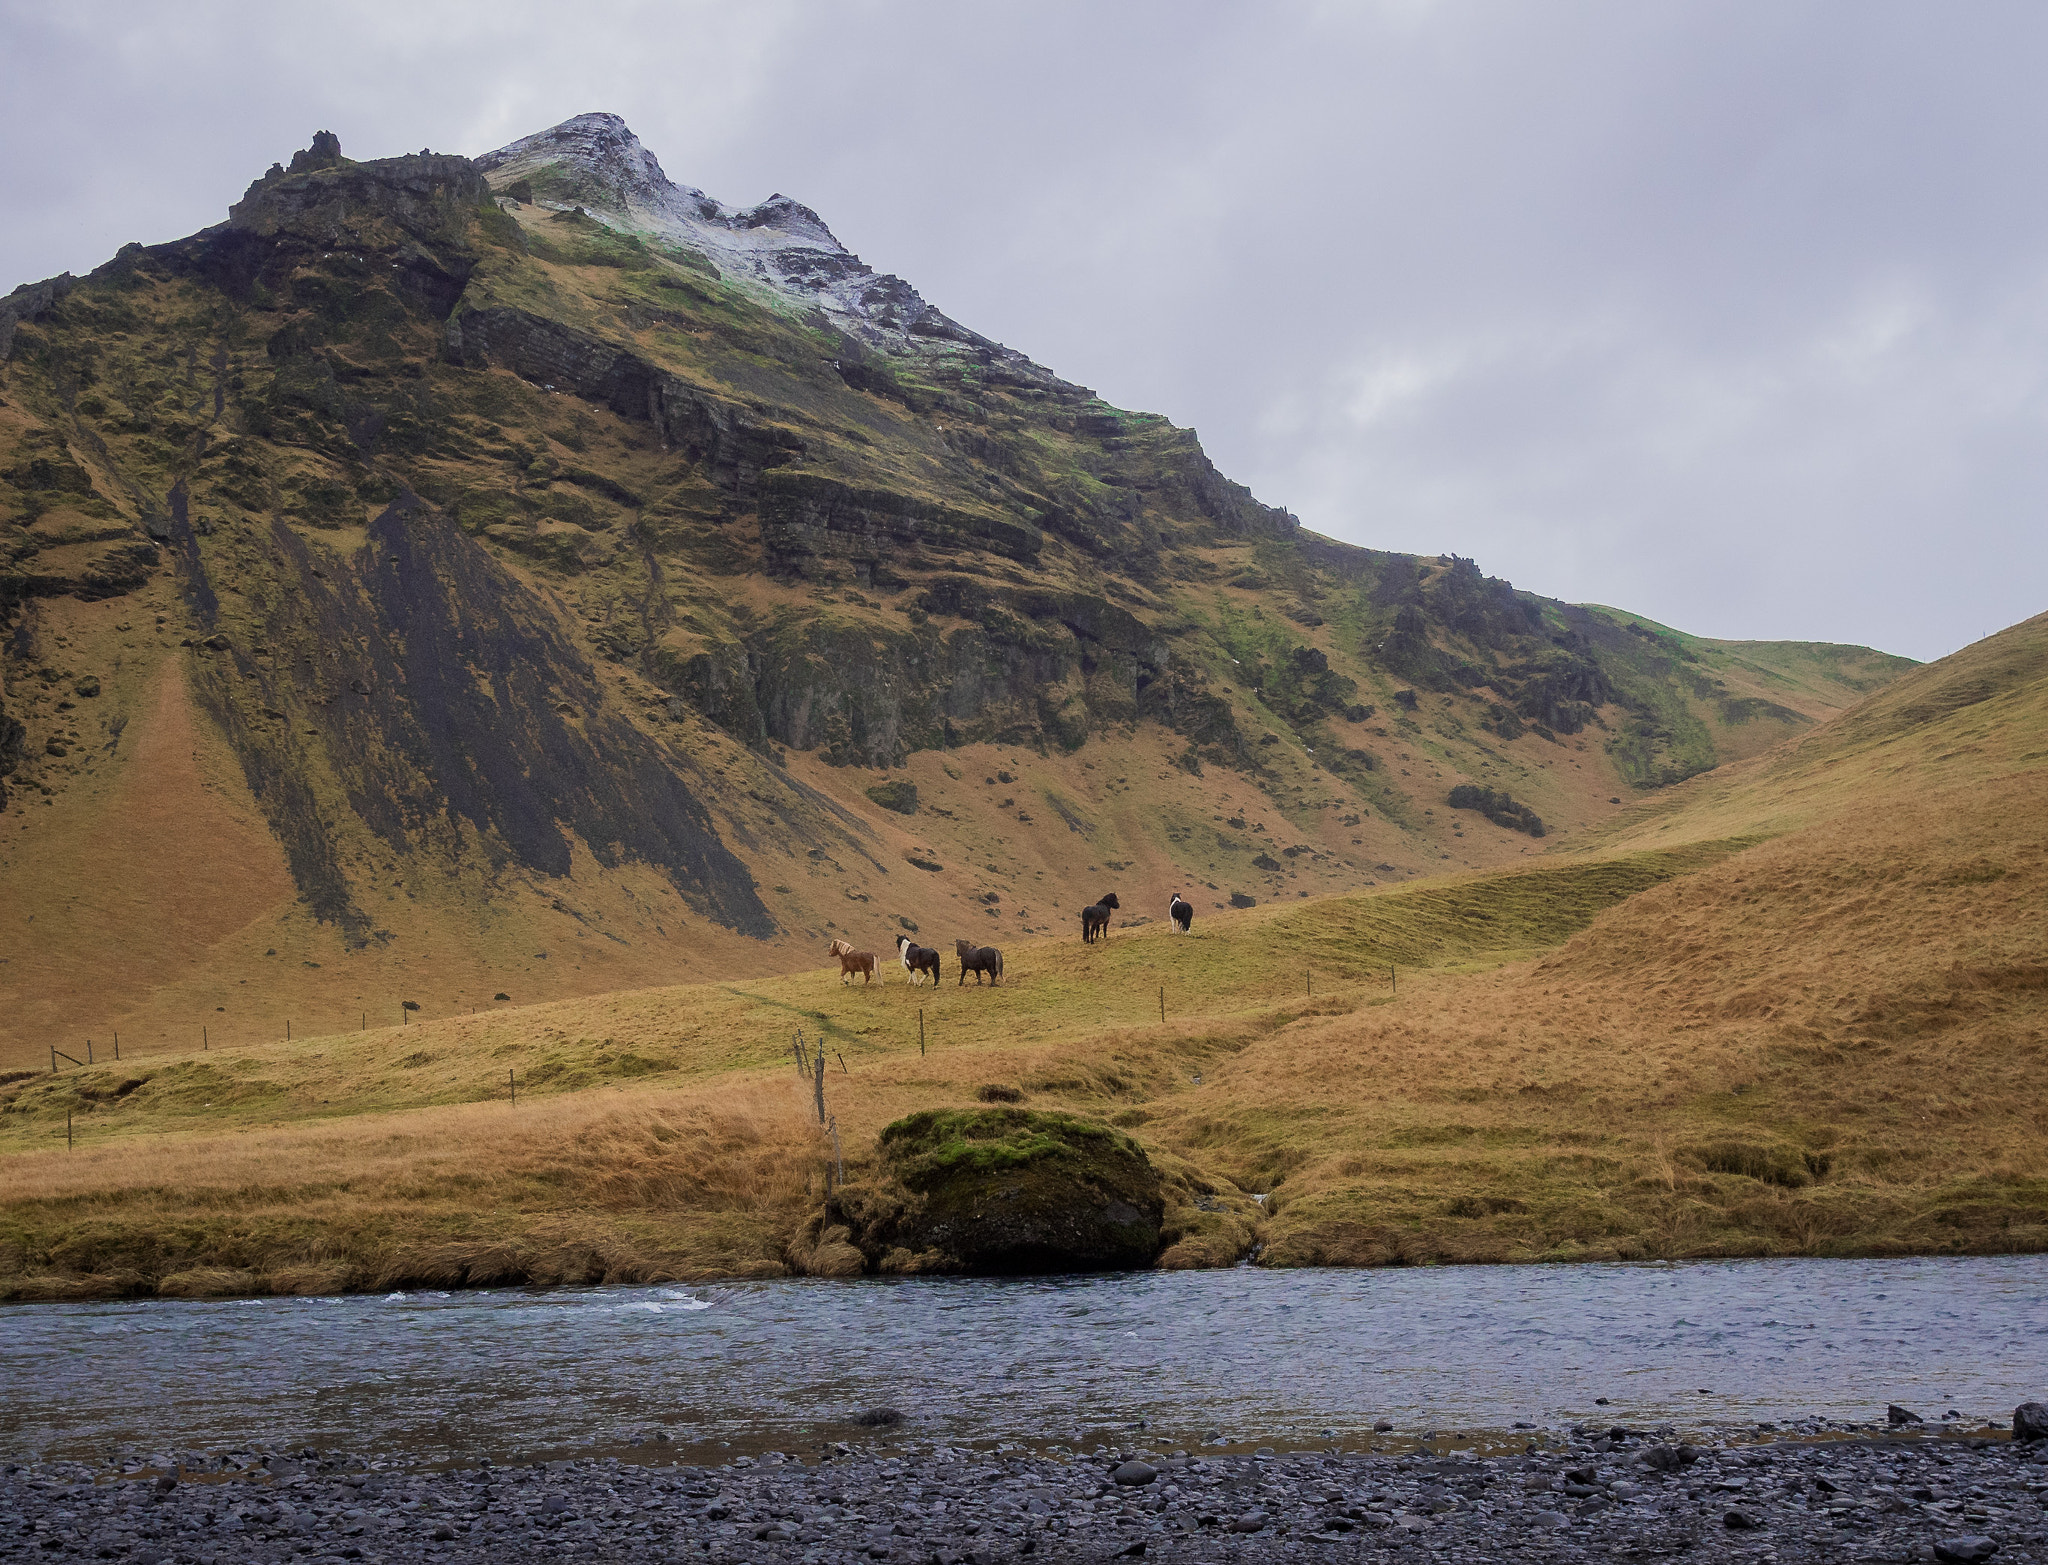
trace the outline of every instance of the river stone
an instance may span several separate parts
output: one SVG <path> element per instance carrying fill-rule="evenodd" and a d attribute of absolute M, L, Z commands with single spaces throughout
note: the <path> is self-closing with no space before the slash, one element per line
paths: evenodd
<path fill-rule="evenodd" d="M 889 1125 L 880 1138 L 882 1177 L 874 1183 L 850 1184 L 830 1199 L 813 1225 L 844 1225 L 874 1270 L 922 1270 L 984 1274 L 1032 1274 L 1147 1267 L 1159 1253 L 1164 1205 L 1161 1179 L 1138 1144 L 1114 1129 L 1070 1115 L 995 1106 L 971 1110 L 925 1111 Z"/>
<path fill-rule="evenodd" d="M 2048 1439 L 2048 1403 L 2029 1401 L 2015 1408 L 2012 1421 L 2012 1434 L 2015 1442 L 2026 1442 Z"/>
<path fill-rule="evenodd" d="M 1648 1467 L 1659 1472 L 1675 1472 L 1698 1461 L 1699 1451 L 1688 1443 L 1674 1446 L 1655 1446 L 1643 1452 L 1643 1460 Z"/>
<path fill-rule="evenodd" d="M 1145 1462 L 1133 1460 L 1121 1464 L 1111 1474 L 1113 1481 L 1119 1485 L 1140 1486 L 1152 1483 L 1158 1476 L 1157 1469 Z"/>
<path fill-rule="evenodd" d="M 1920 1415 L 1895 1404 L 1887 1406 L 1887 1421 L 1894 1427 L 1924 1422 Z"/>
<path fill-rule="evenodd" d="M 1998 1551 L 1998 1542 L 1986 1536 L 1970 1535 L 1934 1542 L 1935 1559 L 1957 1565 L 1969 1565 L 1992 1558 Z"/>

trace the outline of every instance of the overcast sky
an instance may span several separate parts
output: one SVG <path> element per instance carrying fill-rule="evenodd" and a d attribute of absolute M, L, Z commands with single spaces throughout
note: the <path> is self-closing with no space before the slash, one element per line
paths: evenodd
<path fill-rule="evenodd" d="M 622 113 L 675 179 L 741 204 L 781 191 L 814 207 L 867 262 L 906 277 L 937 307 L 1116 401 L 1196 427 L 1217 466 L 1319 532 L 1378 547 L 1464 554 L 1523 588 L 1617 605 L 1704 635 L 1856 641 L 1928 659 L 2048 607 L 2048 7 L 2032 3 L 1588 3 L 1122 3 L 791 2 L 271 4 L 0 0 L 0 290 L 213 223 L 261 170 L 329 127 L 358 158 L 418 150 L 480 152 L 588 109 Z"/>

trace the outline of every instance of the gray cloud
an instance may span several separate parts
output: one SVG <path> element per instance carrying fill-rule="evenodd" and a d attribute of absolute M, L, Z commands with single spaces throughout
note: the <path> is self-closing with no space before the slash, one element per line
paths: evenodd
<path fill-rule="evenodd" d="M 2048 14 L 2024 4 L 1550 4 L 834 3 L 149 5 L 0 3 L 0 89 L 8 105 L 8 155 L 0 172 L 0 285 L 95 265 L 128 239 L 164 240 L 216 220 L 262 168 L 328 126 L 353 154 L 485 149 L 588 108 L 623 113 L 675 177 L 741 203 L 781 190 L 819 209 L 848 244 L 954 316 L 1122 402 L 1196 425 L 1219 465 L 1321 532 L 1375 546 L 1462 553 L 1536 591 L 1621 605 L 1703 634 L 1854 640 L 1931 657 L 2048 605 L 2048 529 L 2042 526 L 2048 392 L 2048 208 L 2040 199 L 2048 114 L 2035 80 Z"/>

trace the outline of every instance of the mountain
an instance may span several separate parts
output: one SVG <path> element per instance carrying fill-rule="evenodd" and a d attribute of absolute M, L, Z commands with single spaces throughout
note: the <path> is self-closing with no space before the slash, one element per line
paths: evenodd
<path fill-rule="evenodd" d="M 835 934 L 885 951 L 896 933 L 1009 941 L 1070 928 L 1079 908 L 1115 885 L 1135 923 L 1180 889 L 1211 910 L 1515 861 L 1616 817 L 1630 801 L 1807 729 L 1911 665 L 1861 647 L 1707 641 L 1617 610 L 1552 602 L 1484 575 L 1471 560 L 1364 550 L 1317 536 L 1216 472 L 1190 430 L 1118 408 L 955 322 L 843 249 L 817 214 L 784 196 L 741 210 L 674 183 L 615 116 L 585 115 L 478 159 L 428 154 L 354 162 L 329 134 L 255 182 L 220 225 L 0 299 L 0 918 L 0 1061 L 124 1030 L 129 1050 L 453 1012 L 659 982 L 805 967 Z"/>

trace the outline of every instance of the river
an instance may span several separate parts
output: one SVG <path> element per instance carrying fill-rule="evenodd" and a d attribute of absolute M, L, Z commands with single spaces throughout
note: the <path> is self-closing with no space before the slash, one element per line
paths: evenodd
<path fill-rule="evenodd" d="M 1187 1446 L 1364 1447 L 1383 1421 L 1401 1438 L 1494 1436 L 1585 1421 L 1699 1427 L 1881 1419 L 1888 1401 L 1975 1424 L 2048 1392 L 2048 1256 L 1990 1258 L 1150 1273 L 1061 1278 L 804 1281 L 193 1302 L 164 1300 L 0 1306 L 0 1456 L 98 1460 L 125 1443 L 151 1453 L 233 1449 L 253 1442 L 350 1448 L 413 1463 L 503 1461 L 624 1448 L 659 1431 L 672 1449 L 712 1456 L 853 1440 L 1047 1447 L 1104 1440 Z M 849 1421 L 880 1405 L 902 1410 L 907 1421 L 877 1438 Z"/>

